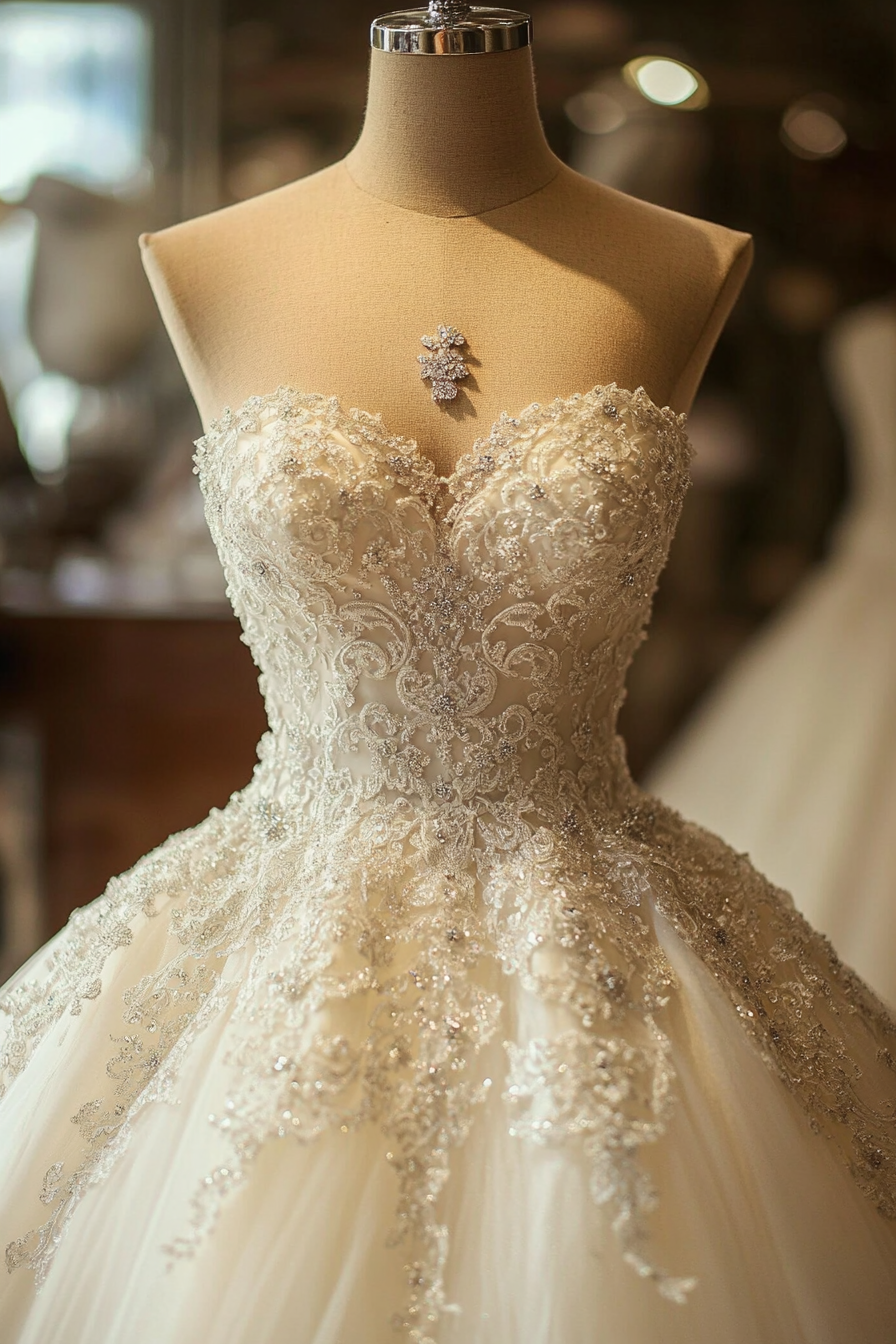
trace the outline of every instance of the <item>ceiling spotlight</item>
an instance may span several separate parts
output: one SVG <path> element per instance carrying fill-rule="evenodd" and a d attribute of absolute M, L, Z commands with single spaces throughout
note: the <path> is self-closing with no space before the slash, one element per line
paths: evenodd
<path fill-rule="evenodd" d="M 842 152 L 848 142 L 848 136 L 839 118 L 843 115 L 841 106 L 836 100 L 824 95 L 799 99 L 786 110 L 781 123 L 781 138 L 786 147 L 796 156 L 807 160 L 832 159 Z"/>
<path fill-rule="evenodd" d="M 569 119 L 579 130 L 591 135 L 604 135 L 620 129 L 627 120 L 626 110 L 618 100 L 603 90 L 592 88 L 583 91 L 569 98 L 565 105 L 565 112 Z"/>
<path fill-rule="evenodd" d="M 697 71 L 683 63 L 670 57 L 642 56 L 631 61 L 623 68 L 623 74 L 629 84 L 636 88 L 648 101 L 661 106 L 686 110 L 694 110 L 705 107 L 709 100 L 709 90 L 706 81 Z"/>

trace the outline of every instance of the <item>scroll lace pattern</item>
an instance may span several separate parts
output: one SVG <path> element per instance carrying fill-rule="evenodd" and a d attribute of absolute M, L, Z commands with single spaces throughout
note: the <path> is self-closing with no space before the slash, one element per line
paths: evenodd
<path fill-rule="evenodd" d="M 194 831 L 173 838 L 74 919 L 37 979 L 18 982 L 0 1006 L 12 1023 L 2 1060 L 7 1085 L 65 1012 L 89 1011 L 131 942 L 164 921 L 156 969 L 125 992 L 123 1032 L 92 1095 L 73 1118 L 82 1145 L 77 1161 L 53 1163 L 45 1182 L 46 1224 L 9 1245 L 6 1261 L 45 1273 L 66 1221 L 87 1187 L 110 1170 L 141 1107 L 171 1095 L 197 1031 L 223 1013 L 231 1085 L 210 1120 L 218 1157 L 194 1196 L 192 1220 L 168 1251 L 189 1256 L 265 1142 L 379 1125 L 400 1191 L 394 1234 L 407 1248 L 408 1300 L 399 1321 L 414 1344 L 430 1344 L 444 1309 L 448 1233 L 438 1214 L 452 1159 L 492 1087 L 501 1085 L 511 1133 L 525 1143 L 576 1145 L 589 1162 L 594 1200 L 607 1207 L 626 1259 L 667 1297 L 681 1302 L 692 1284 L 655 1265 L 643 1227 L 656 1198 L 638 1155 L 666 1129 L 676 1087 L 664 1012 L 676 986 L 652 926 L 657 907 L 717 977 L 764 1056 L 886 1214 L 896 1215 L 892 1020 L 745 859 L 640 793 L 631 782 L 615 727 L 627 667 L 640 640 L 686 487 L 689 449 L 681 417 L 613 384 L 501 419 L 445 479 L 409 440 L 390 434 L 378 417 L 285 389 L 226 413 L 197 446 L 197 466 L 234 606 L 259 669 L 269 722 L 252 783 Z M 543 1007 L 544 1033 L 526 1034 L 514 1006 L 520 996 Z M 504 1081 L 485 1077 L 483 1054 L 497 1040 L 507 1047 Z M 242 953 L 240 976 L 227 979 L 225 961 Z"/>

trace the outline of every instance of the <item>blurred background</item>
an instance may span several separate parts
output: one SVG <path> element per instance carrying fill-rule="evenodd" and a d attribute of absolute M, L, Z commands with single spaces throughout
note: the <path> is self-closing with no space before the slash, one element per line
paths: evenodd
<path fill-rule="evenodd" d="M 248 779 L 264 721 L 251 663 L 228 609 L 190 465 L 199 425 L 140 268 L 136 235 L 275 187 L 326 166 L 350 149 L 364 115 L 370 0 L 149 0 L 145 3 L 0 1 L 0 979 L 118 872 L 172 831 L 194 823 Z M 646 199 L 754 234 L 755 269 L 711 364 L 691 420 L 695 481 L 659 596 L 652 633 L 633 667 L 623 725 L 635 773 L 644 774 L 697 701 L 823 556 L 849 489 L 846 438 L 826 374 L 825 343 L 843 313 L 896 292 L 896 7 L 891 0 L 628 0 L 618 4 L 577 0 L 534 7 L 535 57 L 543 118 L 554 150 L 579 171 Z"/>

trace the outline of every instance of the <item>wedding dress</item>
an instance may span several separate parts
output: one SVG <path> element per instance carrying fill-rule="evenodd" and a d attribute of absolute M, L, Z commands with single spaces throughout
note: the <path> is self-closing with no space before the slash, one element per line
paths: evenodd
<path fill-rule="evenodd" d="M 661 759 L 647 780 L 648 789 L 749 853 L 756 866 L 789 891 L 808 918 L 831 938 L 839 954 L 890 1003 L 896 1005 L 896 652 L 896 303 L 867 304 L 842 317 L 829 341 L 828 362 L 833 389 L 847 427 L 853 470 L 851 500 L 826 561 L 736 663 Z"/>
<path fill-rule="evenodd" d="M 690 452 L 682 418 L 612 384 L 502 418 L 444 480 L 412 442 L 330 398 L 281 390 L 226 414 L 198 444 L 197 467 L 234 605 L 259 668 L 270 723 L 251 784 L 193 830 L 171 838 L 82 911 L 8 986 L 3 997 L 5 1094 L 0 1105 L 0 1219 L 9 1241 L 1 1301 L 3 1339 L 18 1344 L 384 1344 L 398 1332 L 417 1344 L 885 1344 L 896 1338 L 896 1025 L 881 1005 L 747 860 L 634 787 L 614 727 L 624 683 L 685 492 Z"/>

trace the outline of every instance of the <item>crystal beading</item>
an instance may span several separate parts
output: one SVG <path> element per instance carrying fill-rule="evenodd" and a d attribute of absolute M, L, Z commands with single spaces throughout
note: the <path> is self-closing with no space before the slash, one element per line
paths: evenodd
<path fill-rule="evenodd" d="M 45 1274 L 71 1214 L 96 1182 L 110 1177 L 144 1107 L 175 1096 L 209 1037 L 222 1052 L 207 1137 L 209 1165 L 170 1255 L 190 1256 L 213 1226 L 224 1198 L 248 1180 L 261 1147 L 375 1126 L 397 1179 L 396 1234 L 407 1252 L 409 1290 L 402 1319 L 410 1344 L 432 1344 L 445 1308 L 448 1234 L 438 1215 L 453 1163 L 491 1093 L 506 1109 L 513 1142 L 564 1147 L 586 1161 L 591 1190 L 636 1272 L 675 1302 L 692 1287 L 657 1264 L 647 1231 L 656 1196 L 642 1162 L 645 1145 L 665 1142 L 678 1086 L 670 1047 L 680 991 L 654 928 L 662 916 L 709 970 L 763 1059 L 883 1213 L 896 1216 L 896 1140 L 893 1109 L 896 1030 L 889 1014 L 746 858 L 644 794 L 631 781 L 615 726 L 628 666 L 640 640 L 686 489 L 690 452 L 681 417 L 612 385 L 503 417 L 443 479 L 414 442 L 390 433 L 378 416 L 344 409 L 337 400 L 283 389 L 225 413 L 197 446 L 197 467 L 234 607 L 260 670 L 269 724 L 252 782 L 199 826 L 166 842 L 72 919 L 36 972 L 14 983 L 3 1001 L 2 1084 L 10 1085 L 51 1031 L 87 1032 L 114 992 L 121 1028 L 100 1042 L 62 1151 L 49 1152 L 36 1190 L 44 1220 L 8 1245 L 7 1264 Z M 154 947 L 151 973 L 128 983 L 129 959 L 142 939 Z"/>

